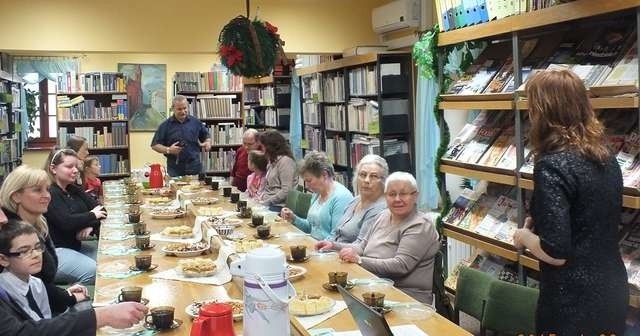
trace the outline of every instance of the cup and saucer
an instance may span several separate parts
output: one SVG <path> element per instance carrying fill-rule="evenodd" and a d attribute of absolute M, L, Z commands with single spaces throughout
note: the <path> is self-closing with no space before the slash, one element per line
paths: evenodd
<path fill-rule="evenodd" d="M 129 269 L 132 271 L 137 272 L 137 271 L 146 272 L 150 272 L 154 270 L 158 267 L 158 264 L 152 264 L 149 268 L 145 269 L 140 269 L 136 266 L 135 265 L 131 265 Z"/>

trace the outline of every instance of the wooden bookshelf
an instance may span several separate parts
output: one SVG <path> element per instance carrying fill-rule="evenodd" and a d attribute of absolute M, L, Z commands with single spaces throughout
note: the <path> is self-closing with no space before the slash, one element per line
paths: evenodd
<path fill-rule="evenodd" d="M 509 110 L 513 109 L 513 101 L 509 100 L 510 101 L 443 101 L 439 102 L 438 106 L 440 109 L 459 110 L 470 110 L 474 109 L 491 110 Z"/>
<path fill-rule="evenodd" d="M 364 64 L 376 62 L 378 55 L 376 54 L 367 54 L 363 55 L 359 55 L 347 57 L 332 61 L 323 63 L 313 66 L 302 68 L 296 70 L 297 75 L 302 76 L 310 74 L 319 72 L 323 72 L 341 69 L 342 68 L 356 66 Z"/>
<path fill-rule="evenodd" d="M 598 97 L 596 98 L 590 98 L 590 101 L 594 109 L 604 109 L 627 108 L 639 108 L 638 97 Z M 528 101 L 524 100 L 516 102 L 516 107 L 521 110 L 528 110 Z"/>
<path fill-rule="evenodd" d="M 634 8 L 639 5 L 637 0 L 578 0 L 576 1 L 518 15 L 508 17 L 485 23 L 445 32 L 439 33 L 438 40 L 438 46 L 446 46 L 472 40 L 482 39 L 518 31 L 556 24 L 562 22 L 576 20 L 590 17 Z"/>
<path fill-rule="evenodd" d="M 242 121 L 242 118 L 230 117 L 218 117 L 214 118 L 200 118 L 198 119 L 204 122 L 211 121 L 211 122 L 228 121 Z"/>
<path fill-rule="evenodd" d="M 516 179 L 515 175 L 509 175 L 490 172 L 478 170 L 470 168 L 465 168 L 451 165 L 441 164 L 440 167 L 440 171 L 443 173 L 456 175 L 470 178 L 480 180 L 485 180 L 502 184 L 516 186 Z"/>
<path fill-rule="evenodd" d="M 534 186 L 533 180 L 524 178 L 521 178 L 519 181 L 519 186 L 524 189 L 533 190 Z"/>
<path fill-rule="evenodd" d="M 539 260 L 533 257 L 526 255 L 522 254 L 524 255 L 520 255 L 519 262 L 525 267 L 538 271 L 540 270 Z"/>
<path fill-rule="evenodd" d="M 253 78 L 243 78 L 243 85 L 254 85 L 271 84 L 275 81 L 273 76 L 265 76 L 267 77 Z"/>
<path fill-rule="evenodd" d="M 179 91 L 179 94 L 184 95 L 201 95 L 208 94 L 223 95 L 227 94 L 229 95 L 233 95 L 242 94 L 242 91 Z"/>
<path fill-rule="evenodd" d="M 623 196 L 623 204 L 622 202 L 623 207 L 636 209 L 640 209 L 640 196 L 636 196 L 625 194 Z M 520 187 L 524 189 L 533 190 L 534 188 L 534 184 L 532 180 L 530 179 L 520 179 L 519 184 Z"/>
<path fill-rule="evenodd" d="M 57 92 L 57 95 L 101 95 L 118 94 L 125 95 L 128 93 L 125 91 L 108 91 L 94 92 L 96 91 L 86 92 L 79 91 L 75 92 Z"/>
<path fill-rule="evenodd" d="M 128 120 L 122 119 L 88 119 L 68 120 L 64 120 L 60 119 L 62 120 L 58 120 L 58 124 L 99 124 L 117 122 L 128 122 Z"/>

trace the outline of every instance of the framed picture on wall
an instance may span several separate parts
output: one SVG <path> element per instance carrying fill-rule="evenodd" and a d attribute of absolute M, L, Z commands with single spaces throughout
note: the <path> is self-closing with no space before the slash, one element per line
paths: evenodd
<path fill-rule="evenodd" d="M 124 74 L 127 78 L 126 89 L 128 97 L 128 104 L 130 116 L 130 131 L 155 131 L 162 121 L 167 118 L 166 104 L 167 100 L 166 83 L 166 64 L 142 64 L 118 63 L 118 71 Z"/>

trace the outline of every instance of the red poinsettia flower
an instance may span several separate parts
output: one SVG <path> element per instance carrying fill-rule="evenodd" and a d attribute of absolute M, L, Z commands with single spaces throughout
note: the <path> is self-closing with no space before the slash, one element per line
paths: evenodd
<path fill-rule="evenodd" d="M 220 51 L 219 52 L 221 56 L 225 59 L 228 66 L 232 66 L 238 62 L 241 62 L 243 58 L 243 54 L 241 50 L 232 45 L 224 45 L 220 47 Z"/>
<path fill-rule="evenodd" d="M 266 21 L 265 20 L 265 25 L 267 30 L 271 33 L 275 34 L 278 30 L 279 29 L 275 26 Z"/>

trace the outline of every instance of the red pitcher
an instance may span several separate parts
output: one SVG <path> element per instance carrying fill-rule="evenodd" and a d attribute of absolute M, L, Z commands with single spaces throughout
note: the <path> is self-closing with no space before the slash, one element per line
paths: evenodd
<path fill-rule="evenodd" d="M 223 303 L 208 303 L 210 304 L 205 304 L 200 308 L 199 315 L 193 322 L 190 336 L 235 336 L 233 325 L 232 305 Z"/>
<path fill-rule="evenodd" d="M 151 188 L 162 188 L 164 185 L 164 180 L 161 167 L 160 164 L 155 163 L 150 165 L 149 186 Z"/>

